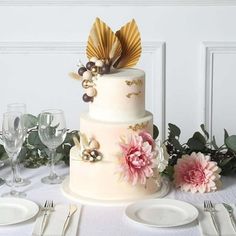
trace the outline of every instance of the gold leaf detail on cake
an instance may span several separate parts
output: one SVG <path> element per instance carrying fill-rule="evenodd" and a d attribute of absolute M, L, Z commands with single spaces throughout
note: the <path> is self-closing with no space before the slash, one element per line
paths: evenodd
<path fill-rule="evenodd" d="M 141 94 L 141 91 L 137 92 L 128 93 L 126 96 L 127 98 L 131 98 L 133 96 L 137 96 Z"/>
<path fill-rule="evenodd" d="M 78 73 L 72 72 L 70 72 L 69 75 L 70 77 L 76 80 L 82 80 L 82 75 L 81 77 Z"/>
<path fill-rule="evenodd" d="M 109 63 L 112 64 L 121 56 L 121 50 L 122 52 L 121 44 L 119 40 L 113 31 L 102 21 L 98 18 L 96 18 L 95 22 L 92 27 L 88 40 L 86 52 L 89 59 L 92 57 L 96 57 L 99 59 L 108 60 Z"/>
<path fill-rule="evenodd" d="M 121 44 L 122 48 L 122 52 L 120 57 L 116 62 L 114 65 L 115 68 L 127 68 L 136 65 L 141 55 L 142 50 L 140 33 L 138 29 L 138 27 L 134 19 L 133 20 L 129 22 L 125 25 L 118 31 L 116 32 L 116 36 L 117 36 Z"/>
<path fill-rule="evenodd" d="M 128 86 L 136 85 L 137 86 L 142 86 L 143 84 L 142 80 L 127 80 L 125 81 Z"/>
<path fill-rule="evenodd" d="M 149 122 L 147 121 L 148 122 L 143 122 L 139 124 L 138 123 L 133 126 L 131 125 L 127 128 L 130 129 L 134 131 L 136 131 L 141 130 L 146 128 Z"/>

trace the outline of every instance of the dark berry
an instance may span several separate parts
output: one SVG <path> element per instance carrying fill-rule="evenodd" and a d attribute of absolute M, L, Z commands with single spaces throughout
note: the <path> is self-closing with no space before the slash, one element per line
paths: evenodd
<path fill-rule="evenodd" d="M 85 93 L 82 98 L 83 98 L 83 101 L 86 102 L 92 102 L 93 101 L 93 97 L 88 96 L 86 93 Z"/>
<path fill-rule="evenodd" d="M 78 71 L 78 74 L 81 76 L 83 76 L 83 73 L 88 70 L 84 67 L 80 67 Z"/>
<path fill-rule="evenodd" d="M 95 63 L 90 61 L 86 64 L 86 68 L 89 70 L 93 69 L 92 68 L 95 64 Z"/>
<path fill-rule="evenodd" d="M 96 150 L 92 150 L 90 153 L 90 155 L 94 158 L 96 158 L 99 154 L 100 153 Z"/>
<path fill-rule="evenodd" d="M 107 64 L 106 64 L 102 66 L 101 69 L 101 74 L 106 74 L 110 72 L 110 66 Z"/>

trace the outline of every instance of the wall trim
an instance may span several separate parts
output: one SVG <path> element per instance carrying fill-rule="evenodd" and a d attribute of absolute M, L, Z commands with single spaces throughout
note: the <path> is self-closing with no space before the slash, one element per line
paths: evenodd
<path fill-rule="evenodd" d="M 204 63 L 203 68 L 203 75 L 205 83 L 205 101 L 204 118 L 204 122 L 207 130 L 209 133 L 211 141 L 213 136 L 212 130 L 213 122 L 213 99 L 214 93 L 213 95 L 214 71 L 214 56 L 217 54 L 236 54 L 236 42 L 203 42 L 203 59 Z"/>
<path fill-rule="evenodd" d="M 236 6 L 236 0 L 0 0 L 0 6 Z"/>
<path fill-rule="evenodd" d="M 0 42 L 0 54 L 84 54 L 86 50 L 86 42 L 55 42 L 49 41 L 51 42 Z M 147 53 L 151 54 L 151 56 L 154 62 L 159 59 L 162 63 L 161 68 L 157 66 L 153 65 L 152 72 L 153 78 L 157 78 L 161 72 L 161 91 L 158 92 L 158 98 L 154 99 L 153 103 L 152 112 L 155 114 L 163 114 L 160 118 L 160 124 L 157 125 L 161 126 L 160 128 L 160 137 L 164 140 L 165 136 L 166 124 L 166 93 L 165 70 L 166 66 L 165 59 L 165 43 L 161 42 L 143 42 L 143 53 Z M 153 79 L 153 93 L 156 94 L 156 90 L 160 85 L 157 84 L 157 80 Z M 161 106 L 160 108 L 157 102 L 161 100 Z"/>

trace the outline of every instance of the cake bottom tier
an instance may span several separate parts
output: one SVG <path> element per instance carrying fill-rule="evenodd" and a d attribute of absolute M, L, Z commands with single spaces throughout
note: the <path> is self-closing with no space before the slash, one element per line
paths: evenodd
<path fill-rule="evenodd" d="M 117 173 L 118 168 L 116 162 L 109 162 L 103 161 L 95 163 L 85 162 L 80 160 L 78 155 L 79 151 L 77 147 L 73 147 L 71 150 L 70 163 L 70 181 L 69 186 L 72 192 L 84 197 L 99 200 L 136 200 L 144 198 L 148 196 L 157 192 L 160 188 L 160 177 L 158 173 L 155 173 L 155 178 L 148 179 L 146 185 L 137 184 L 133 186 L 133 185 L 120 179 L 119 173 Z"/>
<path fill-rule="evenodd" d="M 69 186 L 72 192 L 88 198 L 102 200 L 134 200 L 144 198 L 149 195 L 156 193 L 159 189 L 159 174 L 155 172 L 155 178 L 148 178 L 146 185 L 139 184 L 133 185 L 120 178 L 120 173 L 118 173 L 119 165 L 118 158 L 121 153 L 121 149 L 119 145 L 121 136 L 125 136 L 135 132 L 139 132 L 144 130 L 152 134 L 153 130 L 153 118 L 151 112 L 146 112 L 146 115 L 133 121 L 125 122 L 112 122 L 100 121 L 92 118 L 86 113 L 82 114 L 80 118 L 80 132 L 86 135 L 89 139 L 92 138 L 96 139 L 100 145 L 99 152 L 101 152 L 103 157 L 101 161 L 95 162 L 86 162 L 81 159 L 80 155 L 80 151 L 78 147 L 72 147 L 70 155 L 70 181 Z"/>

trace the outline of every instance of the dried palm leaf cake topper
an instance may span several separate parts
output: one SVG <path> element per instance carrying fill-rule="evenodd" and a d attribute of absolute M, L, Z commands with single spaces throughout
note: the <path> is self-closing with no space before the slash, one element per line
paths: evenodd
<path fill-rule="evenodd" d="M 128 68 L 132 67 L 136 65 L 141 55 L 142 48 L 141 47 L 141 39 L 139 31 L 136 23 L 134 19 L 129 22 L 123 26 L 115 34 L 108 25 L 98 18 L 96 18 L 89 35 L 88 40 L 86 51 L 87 56 L 89 60 L 85 65 L 79 62 L 79 68 L 78 73 L 70 73 L 70 76 L 78 80 L 82 80 L 82 86 L 86 89 L 86 93 L 83 96 L 83 100 L 86 102 L 93 102 L 94 98 L 97 94 L 95 86 L 95 82 L 101 75 L 109 73 L 111 69 L 113 70 L 123 68 Z"/>
<path fill-rule="evenodd" d="M 138 61 L 141 54 L 141 40 L 139 31 L 135 19 L 125 25 L 119 30 L 115 33 L 103 22 L 98 18 L 97 18 L 90 32 L 87 47 L 87 56 L 89 60 L 94 57 L 100 60 L 105 60 L 106 63 L 108 63 L 116 68 L 124 68 L 131 67 L 137 64 Z"/>

